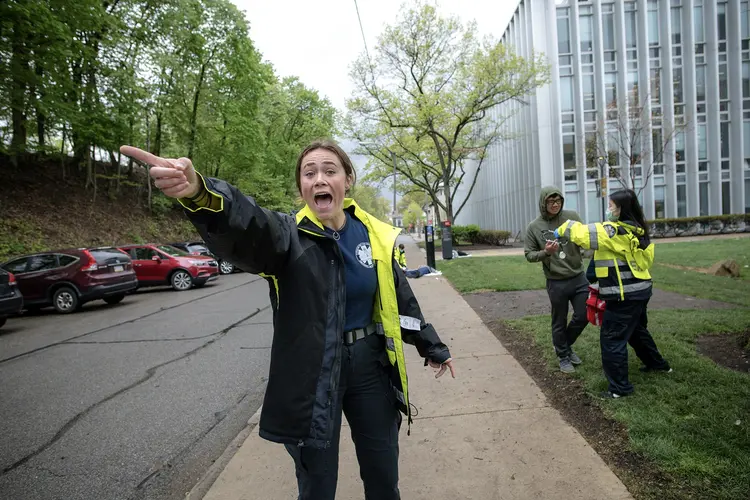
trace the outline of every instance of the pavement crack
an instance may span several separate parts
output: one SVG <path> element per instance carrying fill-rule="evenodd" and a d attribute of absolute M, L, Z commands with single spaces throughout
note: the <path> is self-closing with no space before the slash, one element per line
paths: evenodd
<path fill-rule="evenodd" d="M 193 305 L 195 302 L 245 286 L 255 283 L 264 278 L 258 278 L 235 286 L 205 295 L 193 300 L 176 304 L 172 306 L 160 308 L 159 310 L 125 321 L 106 326 L 92 331 L 77 335 L 62 341 L 51 343 L 41 347 L 0 360 L 1 364 L 26 356 L 66 343 L 72 343 L 70 341 L 121 326 L 133 323 L 166 311 L 181 307 L 187 305 Z"/>
<path fill-rule="evenodd" d="M 148 484 L 151 480 L 159 475 L 163 470 L 172 468 L 175 463 L 182 459 L 193 447 L 210 433 L 214 429 L 225 420 L 228 415 L 250 395 L 249 391 L 241 394 L 233 404 L 221 410 L 214 412 L 214 419 L 211 424 L 197 435 L 194 439 L 168 458 L 153 466 L 151 470 L 139 483 L 135 488 L 136 492 L 140 493 Z M 136 498 L 142 496 L 138 494 Z"/>
<path fill-rule="evenodd" d="M 173 363 L 187 358 L 212 344 L 224 336 L 230 331 L 244 322 L 262 312 L 270 308 L 270 305 L 263 308 L 259 308 L 251 314 L 232 324 L 220 331 L 213 334 L 214 338 L 191 350 L 176 358 L 164 362 L 148 369 L 142 378 L 125 387 L 124 387 L 103 399 L 91 405 L 74 416 L 63 425 L 52 438 L 32 452 L 3 469 L 1 477 L 26 463 L 55 444 L 59 440 L 84 417 L 99 407 L 111 400 L 119 396 L 144 383 L 153 377 L 159 369 Z"/>
<path fill-rule="evenodd" d="M 414 417 L 413 421 L 422 420 L 426 420 L 442 418 L 477 415 L 495 413 L 499 413 L 523 411 L 546 409 L 551 408 L 550 404 L 540 406 L 527 406 L 529 407 L 520 406 L 517 408 L 511 408 L 490 410 L 470 412 L 454 413 L 451 414 L 435 415 L 420 417 Z"/>
<path fill-rule="evenodd" d="M 214 333 L 193 337 L 173 338 L 151 339 L 127 340 L 99 341 L 65 341 L 60 344 L 68 345 L 89 345 L 118 344 L 143 343 L 156 342 L 173 342 L 197 340 L 208 338 L 219 334 L 221 332 L 214 332 Z"/>

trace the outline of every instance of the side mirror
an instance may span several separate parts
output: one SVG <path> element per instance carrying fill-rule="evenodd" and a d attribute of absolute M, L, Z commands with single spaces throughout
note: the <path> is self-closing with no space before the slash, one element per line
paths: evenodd
<path fill-rule="evenodd" d="M 161 258 L 159 256 L 155 255 L 153 256 L 152 256 L 151 260 L 158 263 L 161 263 Z"/>

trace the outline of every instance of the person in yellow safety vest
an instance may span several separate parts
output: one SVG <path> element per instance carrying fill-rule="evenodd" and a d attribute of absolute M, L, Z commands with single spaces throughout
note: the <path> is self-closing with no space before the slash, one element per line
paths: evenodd
<path fill-rule="evenodd" d="M 555 230 L 555 237 L 566 237 L 581 248 L 594 250 L 595 275 L 599 283 L 599 295 L 606 303 L 601 329 L 600 338 L 603 368 L 609 383 L 608 391 L 601 393 L 601 397 L 608 399 L 619 398 L 631 394 L 634 389 L 628 378 L 628 343 L 632 346 L 636 354 L 644 364 L 640 371 L 647 372 L 671 372 L 672 368 L 659 351 L 647 327 L 647 306 L 652 294 L 652 281 L 649 271 L 654 261 L 654 245 L 650 240 L 647 224 L 635 192 L 627 189 L 613 192 L 609 199 L 608 222 L 587 225 L 574 221 L 567 221 Z"/>
<path fill-rule="evenodd" d="M 405 253 L 405 248 L 404 244 L 399 244 L 396 256 L 397 263 L 399 264 L 402 269 L 407 269 L 407 265 Z"/>

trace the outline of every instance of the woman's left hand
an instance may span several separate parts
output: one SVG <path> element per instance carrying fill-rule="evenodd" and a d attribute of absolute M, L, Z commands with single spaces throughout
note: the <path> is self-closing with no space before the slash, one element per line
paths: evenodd
<path fill-rule="evenodd" d="M 436 373 L 435 377 L 436 379 L 442 376 L 446 371 L 449 367 L 452 378 L 456 377 L 455 373 L 455 369 L 453 365 L 452 358 L 450 358 L 441 364 L 433 362 L 434 361 L 428 360 L 429 366 L 439 371 Z"/>

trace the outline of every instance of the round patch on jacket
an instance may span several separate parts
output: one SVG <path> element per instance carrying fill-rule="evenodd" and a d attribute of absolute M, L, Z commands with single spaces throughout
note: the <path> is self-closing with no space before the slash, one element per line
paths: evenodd
<path fill-rule="evenodd" d="M 610 238 L 613 238 L 616 233 L 616 229 L 614 226 L 607 224 L 605 224 L 604 227 L 606 232 Z"/>
<path fill-rule="evenodd" d="M 366 268 L 373 268 L 374 266 L 371 247 L 370 243 L 366 242 L 361 242 L 357 247 L 355 253 L 357 259 L 362 266 Z"/>

